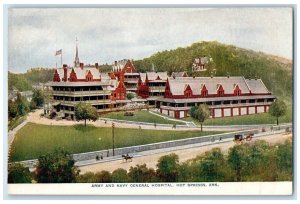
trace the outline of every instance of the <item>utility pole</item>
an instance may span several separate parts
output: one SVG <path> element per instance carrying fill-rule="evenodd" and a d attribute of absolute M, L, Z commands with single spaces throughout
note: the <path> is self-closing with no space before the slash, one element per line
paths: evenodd
<path fill-rule="evenodd" d="M 113 121 L 112 126 L 112 134 L 113 148 L 113 156 L 115 156 L 114 149 L 114 129 L 115 125 Z"/>

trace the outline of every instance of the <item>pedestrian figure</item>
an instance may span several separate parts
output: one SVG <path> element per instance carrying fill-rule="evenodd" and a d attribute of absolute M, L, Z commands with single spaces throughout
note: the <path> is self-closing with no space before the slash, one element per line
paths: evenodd
<path fill-rule="evenodd" d="M 222 141 L 222 137 L 221 138 L 220 136 L 219 141 Z"/>

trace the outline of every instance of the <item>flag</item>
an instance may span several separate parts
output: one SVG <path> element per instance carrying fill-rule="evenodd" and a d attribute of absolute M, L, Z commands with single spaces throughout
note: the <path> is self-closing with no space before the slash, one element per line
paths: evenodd
<path fill-rule="evenodd" d="M 55 56 L 62 54 L 62 49 L 58 50 L 55 52 Z"/>

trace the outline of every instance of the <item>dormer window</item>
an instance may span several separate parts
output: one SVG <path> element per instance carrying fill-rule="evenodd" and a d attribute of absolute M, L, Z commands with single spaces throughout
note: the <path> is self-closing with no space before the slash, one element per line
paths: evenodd
<path fill-rule="evenodd" d="M 234 91 L 234 95 L 238 96 L 241 95 L 241 90 L 238 85 L 235 85 Z"/>
<path fill-rule="evenodd" d="M 192 95 L 192 91 L 189 85 L 186 85 L 186 87 L 184 91 L 184 96 L 187 97 L 192 97 L 193 93 Z"/>
<path fill-rule="evenodd" d="M 93 76 L 90 71 L 91 70 L 89 70 L 86 76 L 86 81 L 92 81 L 93 80 Z"/>
<path fill-rule="evenodd" d="M 191 97 L 192 95 L 193 94 L 189 91 L 188 90 L 185 94 L 186 97 Z"/>
<path fill-rule="evenodd" d="M 217 93 L 218 96 L 223 96 L 224 94 L 224 90 L 222 85 L 220 84 L 218 84 Z"/>
<path fill-rule="evenodd" d="M 201 96 L 204 97 L 208 96 L 208 91 L 205 85 L 203 85 L 205 84 L 201 85 Z"/>
<path fill-rule="evenodd" d="M 223 96 L 224 95 L 224 91 L 223 90 L 219 90 L 218 92 L 218 96 Z"/>

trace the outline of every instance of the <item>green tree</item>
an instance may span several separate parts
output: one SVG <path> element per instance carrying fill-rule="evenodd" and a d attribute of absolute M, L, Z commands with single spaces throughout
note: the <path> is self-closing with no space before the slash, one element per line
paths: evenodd
<path fill-rule="evenodd" d="M 34 89 L 33 92 L 32 100 L 35 104 L 38 108 L 39 107 L 43 106 L 45 99 L 45 97 L 42 91 L 37 89 Z"/>
<path fill-rule="evenodd" d="M 243 181 L 244 177 L 248 175 L 248 174 L 251 170 L 251 166 L 249 166 L 249 161 L 250 155 L 249 150 L 249 146 L 248 144 L 245 144 L 241 145 L 236 145 L 233 147 L 229 149 L 228 157 L 227 161 L 229 166 L 233 173 L 233 180 L 236 181 Z"/>
<path fill-rule="evenodd" d="M 23 165 L 19 163 L 14 163 L 16 164 L 10 164 L 8 167 L 8 183 L 31 183 L 32 178 L 32 174 L 30 172 L 28 167 L 24 167 Z"/>
<path fill-rule="evenodd" d="M 287 108 L 287 107 L 284 101 L 278 99 L 274 102 L 273 102 L 269 109 L 270 116 L 271 115 L 275 117 L 276 117 L 277 121 L 277 126 L 279 123 L 279 117 L 280 117 L 286 114 Z"/>
<path fill-rule="evenodd" d="M 36 103 L 32 100 L 31 102 L 30 100 L 29 107 L 29 108 L 31 111 L 36 109 L 37 107 Z"/>
<path fill-rule="evenodd" d="M 177 155 L 173 153 L 172 154 L 163 156 L 159 158 L 157 166 L 157 174 L 161 181 L 164 182 L 174 182 L 178 180 L 179 159 L 178 155 Z"/>
<path fill-rule="evenodd" d="M 12 91 L 14 86 L 18 91 L 27 91 L 32 89 L 32 85 L 28 79 L 26 78 L 24 74 L 16 74 L 9 72 L 8 73 L 8 89 Z"/>
<path fill-rule="evenodd" d="M 95 174 L 96 180 L 96 182 L 101 183 L 111 183 L 112 181 L 111 173 L 107 171 L 103 170 L 104 171 L 98 172 Z"/>
<path fill-rule="evenodd" d="M 226 180 L 227 168 L 226 160 L 225 160 L 224 156 L 219 148 L 215 148 L 210 151 L 206 152 L 200 161 L 198 166 L 199 170 L 199 174 L 198 175 L 202 182 L 219 181 L 219 182 L 224 181 Z"/>
<path fill-rule="evenodd" d="M 146 165 L 147 164 L 142 164 L 144 165 L 137 165 L 134 167 L 131 166 L 128 173 L 129 181 L 132 182 L 153 182 L 157 181 L 156 175 L 154 169 L 150 168 L 148 169 Z"/>
<path fill-rule="evenodd" d="M 74 165 L 75 162 L 72 157 L 69 153 L 61 149 L 56 149 L 54 152 L 41 156 L 38 159 L 38 163 L 36 168 L 36 172 L 37 182 L 40 183 L 72 183 L 76 181 L 76 177 L 79 173 L 79 171 Z"/>
<path fill-rule="evenodd" d="M 83 120 L 85 121 L 85 125 L 86 127 L 86 122 L 87 118 L 89 120 L 95 121 L 99 118 L 98 117 L 97 109 L 91 105 L 90 105 L 86 103 L 81 102 L 75 106 L 75 116 L 77 121 Z"/>
<path fill-rule="evenodd" d="M 202 126 L 204 121 L 209 118 L 210 114 L 210 112 L 208 106 L 206 104 L 202 104 L 197 107 L 192 107 L 190 110 L 190 116 L 198 120 L 201 124 L 201 132 L 202 130 Z"/>
<path fill-rule="evenodd" d="M 277 148 L 276 156 L 277 162 L 277 168 L 279 172 L 279 180 L 292 180 L 293 164 L 293 149 L 292 142 L 291 140 L 287 140 L 284 144 L 280 144 L 276 146 Z"/>
<path fill-rule="evenodd" d="M 180 165 L 179 164 L 178 173 L 178 182 L 193 182 L 194 170 L 193 172 L 189 161 L 188 161 L 186 162 L 185 162 Z"/>
<path fill-rule="evenodd" d="M 23 116 L 27 113 L 29 109 L 28 102 L 26 98 L 20 95 L 22 94 L 18 93 L 17 92 L 16 105 L 17 103 L 18 114 L 19 116 Z"/>
<path fill-rule="evenodd" d="M 260 140 L 256 140 L 255 143 L 249 146 L 249 165 L 251 168 L 251 172 L 247 177 L 246 175 L 245 180 L 250 181 L 272 181 L 276 180 L 277 176 L 276 163 L 276 154 L 274 146 L 270 146 L 266 141 Z M 268 168 L 265 167 L 267 166 Z"/>
<path fill-rule="evenodd" d="M 88 173 L 78 175 L 77 177 L 76 175 L 76 183 L 95 183 L 97 181 L 96 178 L 95 174 L 92 172 L 86 172 Z"/>
<path fill-rule="evenodd" d="M 112 172 L 112 182 L 115 183 L 127 183 L 129 180 L 127 173 L 128 172 L 124 169 L 120 168 L 117 169 Z"/>
<path fill-rule="evenodd" d="M 17 116 L 18 112 L 18 107 L 16 103 L 17 102 L 15 102 L 11 100 L 9 100 L 8 103 L 8 112 L 9 118 L 15 118 Z"/>
<path fill-rule="evenodd" d="M 127 93 L 126 96 L 128 100 L 130 100 L 134 98 L 135 97 L 133 93 Z"/>

